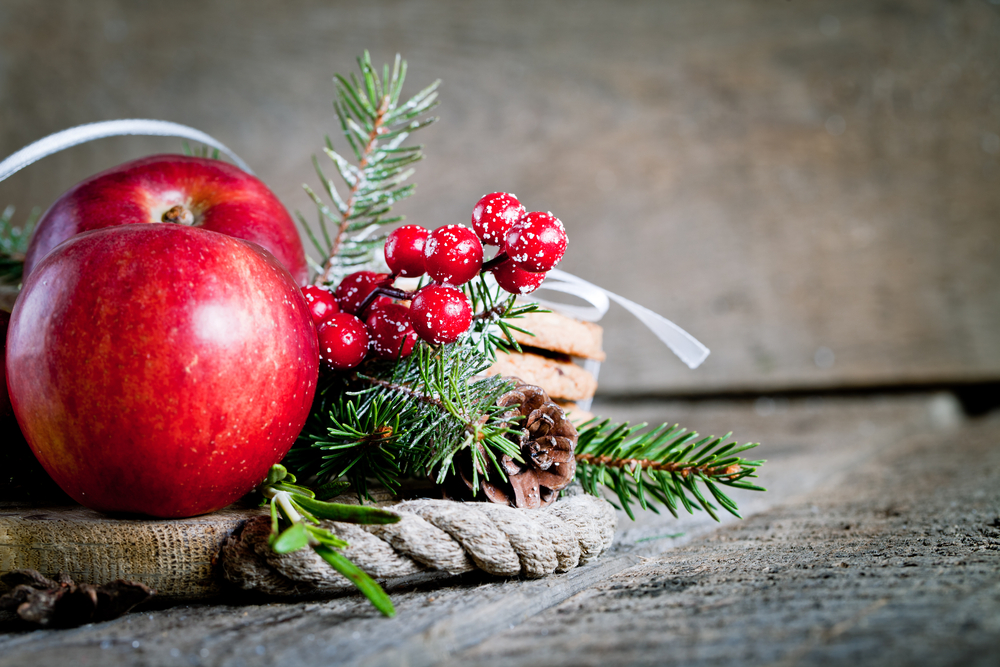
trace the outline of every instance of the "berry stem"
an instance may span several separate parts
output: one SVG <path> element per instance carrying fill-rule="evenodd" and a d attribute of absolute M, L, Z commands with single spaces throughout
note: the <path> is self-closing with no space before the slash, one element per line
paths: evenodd
<path fill-rule="evenodd" d="M 401 300 L 412 299 L 413 293 L 388 285 L 375 287 L 365 298 L 360 304 L 357 310 L 359 317 L 362 317 L 370 305 L 380 296 L 386 296 L 394 299 Z"/>
<path fill-rule="evenodd" d="M 501 251 L 491 259 L 483 263 L 482 270 L 484 272 L 488 271 L 502 264 L 507 261 L 509 257 L 506 251 Z"/>

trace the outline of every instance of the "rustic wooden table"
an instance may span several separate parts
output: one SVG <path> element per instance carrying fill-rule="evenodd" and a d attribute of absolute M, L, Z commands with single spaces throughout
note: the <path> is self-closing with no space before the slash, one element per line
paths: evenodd
<path fill-rule="evenodd" d="M 738 497 L 747 519 L 717 525 L 701 515 L 676 520 L 646 512 L 633 522 L 621 516 L 616 548 L 603 558 L 569 573 L 538 580 L 498 580 L 485 576 L 463 576 L 441 585 L 426 585 L 391 590 L 399 614 L 387 621 L 356 595 L 301 602 L 199 604 L 151 607 L 113 621 L 67 630 L 30 630 L 5 615 L 0 622 L 0 665 L 229 665 L 632 664 L 927 664 L 996 665 L 1000 654 L 1000 414 L 968 419 L 950 394 L 915 394 L 880 397 L 602 405 L 602 412 L 633 420 L 679 421 L 712 433 L 737 428 L 740 439 L 762 440 L 763 477 L 769 492 Z"/>

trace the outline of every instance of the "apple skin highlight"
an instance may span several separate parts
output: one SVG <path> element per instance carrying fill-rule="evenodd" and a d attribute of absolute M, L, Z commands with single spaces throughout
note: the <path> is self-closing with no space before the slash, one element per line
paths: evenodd
<path fill-rule="evenodd" d="M 226 506 L 250 491 L 289 450 L 308 416 L 318 377 L 317 337 L 309 309 L 293 277 L 269 252 L 252 243 L 203 229 L 165 223 L 161 225 L 121 225 L 80 234 L 49 253 L 31 272 L 12 312 L 7 341 L 6 373 L 15 416 L 35 455 L 59 486 L 81 504 L 100 511 L 148 514 L 159 517 L 184 517 L 207 513 Z"/>
<path fill-rule="evenodd" d="M 29 276 L 39 261 L 61 243 L 79 233 L 111 226 L 135 223 L 165 222 L 164 214 L 178 206 L 183 215 L 168 216 L 168 220 L 182 220 L 181 224 L 199 227 L 257 243 L 272 253 L 289 271 L 300 286 L 308 281 L 308 269 L 304 251 L 296 225 L 280 201 L 259 179 L 226 162 L 200 157 L 167 154 L 146 157 L 117 166 L 82 181 L 63 194 L 44 214 L 39 221 L 26 254 L 24 276 Z"/>

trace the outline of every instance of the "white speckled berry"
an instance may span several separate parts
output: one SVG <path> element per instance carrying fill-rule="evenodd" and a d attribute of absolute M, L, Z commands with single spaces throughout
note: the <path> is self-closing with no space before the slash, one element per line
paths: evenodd
<path fill-rule="evenodd" d="M 428 285 L 419 290 L 412 301 L 409 311 L 410 321 L 420 338 L 432 344 L 444 344 L 454 342 L 470 327 L 472 319 L 472 310 L 470 302 L 464 293 L 452 287 L 441 285 Z"/>
<path fill-rule="evenodd" d="M 473 209 L 471 218 L 473 229 L 484 244 L 498 246 L 502 245 L 506 234 L 512 226 L 525 215 L 526 209 L 512 193 L 496 192 L 483 196 Z"/>
<path fill-rule="evenodd" d="M 462 285 L 478 275 L 482 268 L 483 258 L 483 247 L 479 239 L 471 229 L 461 225 L 446 225 L 431 232 L 424 246 L 426 263 L 425 268 L 427 275 L 438 282 L 453 285 Z"/>
<path fill-rule="evenodd" d="M 510 228 L 505 238 L 507 255 L 524 270 L 531 272 L 544 272 L 553 268 L 562 258 L 566 250 L 568 239 L 562 223 L 549 212 L 530 212 Z"/>

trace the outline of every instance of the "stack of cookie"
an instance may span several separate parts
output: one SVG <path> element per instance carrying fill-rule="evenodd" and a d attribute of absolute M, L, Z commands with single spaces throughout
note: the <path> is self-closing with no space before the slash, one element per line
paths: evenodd
<path fill-rule="evenodd" d="M 605 356 L 602 350 L 602 328 L 594 323 L 580 321 L 555 313 L 530 313 L 511 322 L 535 335 L 512 332 L 515 339 L 523 349 L 522 353 L 498 353 L 498 361 L 487 371 L 488 375 L 502 374 L 517 377 L 526 383 L 539 386 L 556 402 L 563 406 L 572 421 L 581 423 L 593 417 L 588 411 L 597 386 L 597 371 Z"/>

